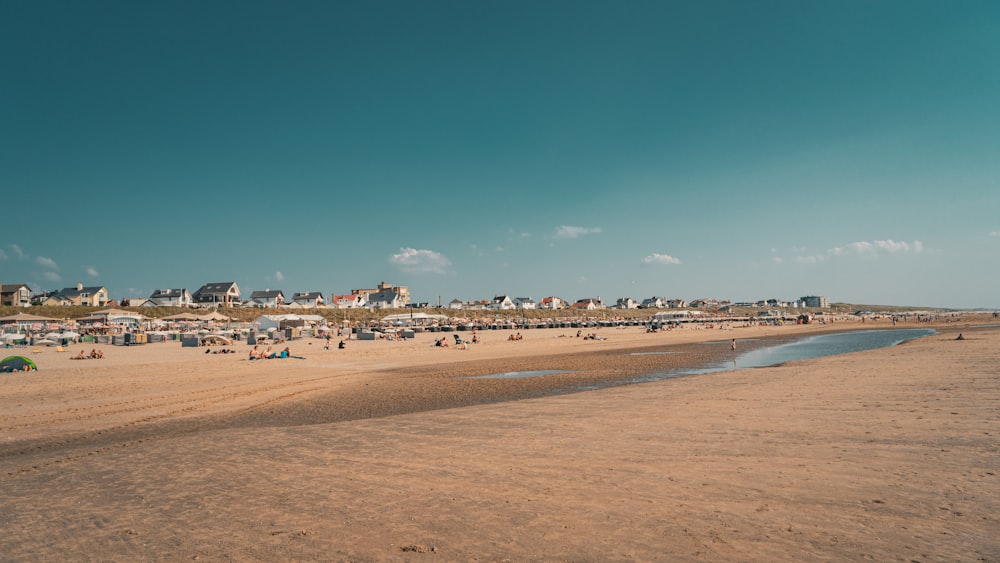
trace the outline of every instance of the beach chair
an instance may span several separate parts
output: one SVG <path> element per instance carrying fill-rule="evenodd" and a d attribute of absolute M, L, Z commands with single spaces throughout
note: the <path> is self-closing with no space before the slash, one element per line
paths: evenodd
<path fill-rule="evenodd" d="M 61 346 L 57 346 L 56 348 L 56 352 L 65 352 L 66 350 L 65 348 Z"/>

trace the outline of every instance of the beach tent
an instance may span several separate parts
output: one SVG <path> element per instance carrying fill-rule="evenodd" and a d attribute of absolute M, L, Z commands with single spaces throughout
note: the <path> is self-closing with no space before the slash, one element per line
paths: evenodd
<path fill-rule="evenodd" d="M 0 317 L 0 321 L 5 323 L 10 322 L 18 323 L 31 322 L 40 322 L 47 321 L 58 322 L 60 319 L 23 313 L 16 313 L 18 314 L 2 317 Z"/>
<path fill-rule="evenodd" d="M 190 313 L 182 313 L 163 317 L 158 320 L 165 321 L 192 321 L 201 320 L 201 317 Z"/>
<path fill-rule="evenodd" d="M 207 321 L 229 321 L 231 318 L 216 311 L 198 317 L 198 320 Z"/>
<path fill-rule="evenodd" d="M 25 371 L 26 366 L 28 371 L 37 371 L 37 367 L 31 359 L 23 356 L 11 356 L 0 361 L 0 372 L 4 373 Z"/>
<path fill-rule="evenodd" d="M 219 335 L 211 334 L 202 337 L 201 341 L 202 345 L 208 346 L 211 345 L 219 345 L 228 346 L 233 344 L 232 340 Z"/>

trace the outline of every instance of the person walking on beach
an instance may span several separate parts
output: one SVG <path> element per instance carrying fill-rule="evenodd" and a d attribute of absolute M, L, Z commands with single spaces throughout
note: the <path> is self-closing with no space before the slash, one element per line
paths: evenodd
<path fill-rule="evenodd" d="M 736 352 L 736 340 L 734 337 L 731 342 L 731 350 L 734 352 Z"/>

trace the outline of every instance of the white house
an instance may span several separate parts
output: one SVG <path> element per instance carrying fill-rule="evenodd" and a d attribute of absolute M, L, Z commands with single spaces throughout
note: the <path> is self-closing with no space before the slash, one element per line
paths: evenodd
<path fill-rule="evenodd" d="M 190 307 L 194 302 L 192 294 L 185 288 L 179 289 L 160 289 L 156 290 L 150 295 L 148 299 L 153 306 Z"/>
<path fill-rule="evenodd" d="M 402 308 L 406 305 L 406 298 L 401 294 L 392 290 L 384 290 L 368 294 L 367 299 L 367 307 L 371 309 Z"/>
<path fill-rule="evenodd" d="M 647 298 L 643 300 L 639 307 L 644 309 L 651 308 L 666 308 L 666 303 L 664 299 L 660 297 L 652 296 L 654 297 Z"/>
<path fill-rule="evenodd" d="M 261 291 L 260 290 L 252 292 L 250 299 L 251 305 L 253 306 L 265 308 L 276 308 L 281 307 L 284 303 L 284 296 L 282 290 L 271 290 L 269 289 Z"/>
<path fill-rule="evenodd" d="M 567 307 L 567 301 L 559 297 L 555 296 L 549 296 L 541 300 L 538 308 L 550 310 L 563 309 Z"/>
<path fill-rule="evenodd" d="M 533 310 L 537 308 L 537 304 L 529 297 L 518 297 L 513 300 L 516 308 L 520 310 Z"/>
<path fill-rule="evenodd" d="M 364 295 L 360 294 L 342 294 L 344 295 L 331 294 L 330 299 L 330 306 L 337 309 L 358 308 L 362 308 L 366 306 L 367 302 Z"/>
<path fill-rule="evenodd" d="M 293 295 L 293 302 L 307 308 L 318 308 L 324 305 L 325 301 L 321 292 L 298 292 Z"/>
<path fill-rule="evenodd" d="M 516 308 L 514 303 L 509 296 L 505 295 L 500 296 L 495 296 L 488 306 L 488 309 L 493 310 L 512 310 Z"/>
<path fill-rule="evenodd" d="M 616 303 L 615 308 L 620 309 L 637 309 L 640 304 L 633 299 L 629 297 L 624 297 L 618 299 Z"/>

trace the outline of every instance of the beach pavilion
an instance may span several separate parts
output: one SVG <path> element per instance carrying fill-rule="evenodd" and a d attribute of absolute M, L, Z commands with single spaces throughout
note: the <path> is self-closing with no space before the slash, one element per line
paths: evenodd
<path fill-rule="evenodd" d="M 17 313 L 17 314 L 0 318 L 0 325 L 16 325 L 18 329 L 23 329 L 30 328 L 34 325 L 46 323 L 59 323 L 64 322 L 60 319 L 24 313 Z"/>
<path fill-rule="evenodd" d="M 421 313 L 409 313 L 388 315 L 382 318 L 382 322 L 396 326 L 425 326 L 443 323 L 451 318 L 446 315 L 430 314 L 419 312 Z"/>
<path fill-rule="evenodd" d="M 115 325 L 130 328 L 138 328 L 148 324 L 148 318 L 139 313 L 117 309 L 108 309 L 93 313 L 78 320 L 82 324 L 90 324 L 96 327 Z"/>

